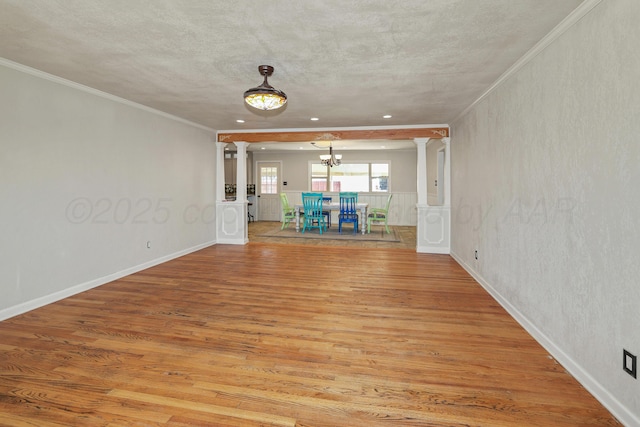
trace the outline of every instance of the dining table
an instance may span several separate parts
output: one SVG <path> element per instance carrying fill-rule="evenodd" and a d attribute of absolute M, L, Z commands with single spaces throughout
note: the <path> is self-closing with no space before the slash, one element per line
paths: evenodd
<path fill-rule="evenodd" d="M 356 203 L 356 210 L 360 212 L 360 216 L 359 221 L 361 225 L 361 233 L 364 235 L 366 232 L 366 228 L 367 212 L 369 204 L 367 203 Z M 296 232 L 300 232 L 300 213 L 305 211 L 302 203 L 294 205 L 296 221 Z M 323 203 L 323 211 L 340 211 L 340 202 L 330 202 L 328 203 Z"/>

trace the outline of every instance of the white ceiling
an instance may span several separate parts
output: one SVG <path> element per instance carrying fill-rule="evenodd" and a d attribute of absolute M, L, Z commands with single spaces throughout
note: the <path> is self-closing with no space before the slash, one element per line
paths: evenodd
<path fill-rule="evenodd" d="M 0 57 L 169 113 L 216 130 L 231 130 L 448 124 L 473 102 L 514 63 L 576 8 L 583 0 L 273 0 L 269 1 L 239 0 L 0 0 Z M 288 106 L 276 112 L 258 112 L 244 105 L 243 92 L 263 82 L 257 68 L 263 63 L 276 67 L 268 83 L 288 94 Z M 383 120 L 385 113 L 394 117 Z"/>

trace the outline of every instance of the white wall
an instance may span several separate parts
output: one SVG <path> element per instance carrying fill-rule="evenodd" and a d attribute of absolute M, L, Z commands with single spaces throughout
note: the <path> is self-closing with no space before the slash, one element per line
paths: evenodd
<path fill-rule="evenodd" d="M 640 3 L 636 0 L 605 0 L 452 125 L 452 252 L 558 360 L 627 425 L 640 425 L 640 383 L 622 370 L 623 348 L 640 356 L 640 265 L 638 253 L 640 238 L 640 56 L 637 49 L 640 44 Z M 473 259 L 476 248 L 480 259 Z"/>
<path fill-rule="evenodd" d="M 98 93 L 3 60 L 0 64 L 0 201 L 0 320 L 176 256 L 213 243 L 215 239 L 214 185 L 215 181 L 215 148 L 213 132 Z"/>

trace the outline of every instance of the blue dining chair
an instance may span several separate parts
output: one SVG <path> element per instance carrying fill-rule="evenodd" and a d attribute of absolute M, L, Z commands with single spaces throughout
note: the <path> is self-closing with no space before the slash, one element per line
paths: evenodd
<path fill-rule="evenodd" d="M 321 235 L 327 228 L 325 218 L 323 214 L 322 193 L 302 193 L 302 197 L 304 213 L 304 224 L 302 232 L 303 234 L 307 229 L 318 228 Z"/>
<path fill-rule="evenodd" d="M 358 192 L 340 192 L 339 195 L 339 197 L 355 197 L 355 202 L 358 203 Z"/>
<path fill-rule="evenodd" d="M 353 223 L 354 227 L 353 231 L 356 235 L 358 228 L 358 215 L 356 205 L 356 197 L 352 195 L 348 196 L 344 196 L 340 195 L 340 210 L 338 218 L 339 220 L 339 234 L 343 233 L 342 232 L 342 223 Z"/>

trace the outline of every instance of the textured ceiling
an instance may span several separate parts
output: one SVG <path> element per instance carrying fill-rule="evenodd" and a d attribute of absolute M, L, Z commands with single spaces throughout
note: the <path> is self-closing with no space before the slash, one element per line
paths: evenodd
<path fill-rule="evenodd" d="M 583 0 L 319 0 L 315 1 L 195 0 L 0 0 L 0 57 L 169 113 L 217 130 L 302 128 L 447 124 L 482 94 L 494 81 L 580 4 Z M 288 95 L 288 105 L 278 112 L 262 113 L 246 108 L 241 94 L 263 82 L 257 67 L 262 63 L 276 67 L 268 82 Z M 383 120 L 385 114 L 394 116 Z"/>

